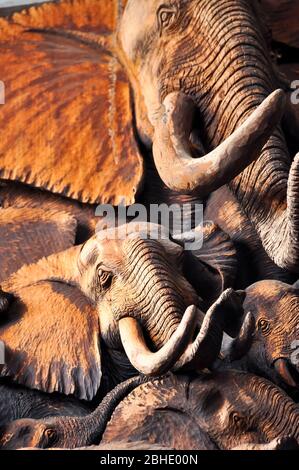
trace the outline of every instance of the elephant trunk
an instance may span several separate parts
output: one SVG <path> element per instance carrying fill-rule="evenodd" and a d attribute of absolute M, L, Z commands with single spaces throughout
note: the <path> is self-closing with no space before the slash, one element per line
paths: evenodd
<path fill-rule="evenodd" d="M 56 447 L 73 449 L 100 443 L 102 436 L 113 413 L 118 404 L 137 387 L 149 381 L 146 377 L 140 376 L 135 376 L 116 386 L 113 390 L 109 392 L 95 410 L 94 412 L 84 417 L 63 417 L 53 418 L 53 423 L 59 430 L 59 440 L 55 445 Z"/>
<path fill-rule="evenodd" d="M 198 50 L 198 58 L 191 63 L 187 58 L 179 90 L 194 98 L 201 118 L 202 135 L 207 148 L 215 149 L 207 156 L 192 161 L 187 139 L 191 124 L 183 110 L 185 132 L 177 123 L 175 104 L 180 112 L 184 107 L 181 99 L 174 99 L 170 94 L 178 88 L 174 77 L 168 80 L 168 85 L 163 87 L 162 101 L 166 99 L 167 110 L 163 122 L 157 124 L 157 137 L 154 147 L 156 163 L 162 179 L 171 187 L 199 193 L 213 190 L 221 183 L 228 183 L 231 176 L 230 186 L 255 228 L 268 255 L 278 266 L 293 271 L 299 271 L 299 247 L 298 166 L 299 156 L 295 158 L 290 172 L 290 159 L 283 132 L 278 124 L 283 106 L 283 99 L 279 91 L 273 93 L 277 85 L 266 42 L 251 3 L 244 0 L 213 1 L 203 0 L 192 13 L 190 4 L 190 28 L 205 39 L 200 45 L 197 37 L 187 38 L 194 51 Z M 171 166 L 167 168 L 165 162 L 170 154 Z M 227 144 L 230 138 L 236 148 Z M 251 123 L 247 121 L 254 117 L 256 121 Z M 186 72 L 187 65 L 191 70 Z"/>
<path fill-rule="evenodd" d="M 278 90 L 270 95 L 235 132 L 231 135 L 215 149 L 205 156 L 201 155 L 197 158 L 193 158 L 190 148 L 190 136 L 192 132 L 192 122 L 194 105 L 190 97 L 181 93 L 170 93 L 163 101 L 165 112 L 162 118 L 155 127 L 153 146 L 153 153 L 156 166 L 161 178 L 168 187 L 173 190 L 186 192 L 203 198 L 230 181 L 249 165 L 258 158 L 263 147 L 271 135 L 274 128 L 279 122 L 283 114 L 285 99 L 282 90 Z"/>
<path fill-rule="evenodd" d="M 251 380 L 252 384 L 252 396 L 255 401 L 255 407 L 257 402 L 260 404 L 261 415 L 259 421 L 263 433 L 268 442 L 269 441 L 284 436 L 289 436 L 295 438 L 299 443 L 299 410 L 298 405 L 293 402 L 284 392 L 269 382 L 266 381 L 253 376 Z M 269 407 L 265 406 L 265 396 L 267 396 L 267 403 L 269 403 Z"/>
<path fill-rule="evenodd" d="M 115 315 L 118 321 L 121 340 L 126 353 L 133 366 L 141 373 L 152 376 L 162 374 L 173 368 L 182 355 L 187 351 L 192 353 L 187 355 L 191 359 L 196 355 L 202 356 L 203 367 L 208 367 L 217 355 L 222 337 L 221 327 L 213 320 L 207 329 L 205 324 L 200 329 L 200 335 L 201 341 L 193 340 L 195 329 L 203 316 L 196 306 L 198 302 L 198 297 L 189 284 L 173 267 L 161 243 L 151 240 L 142 240 L 138 238 L 130 241 L 130 248 L 128 252 L 128 281 L 133 293 L 132 311 Z M 207 351 L 206 344 L 209 345 L 209 355 Z"/>

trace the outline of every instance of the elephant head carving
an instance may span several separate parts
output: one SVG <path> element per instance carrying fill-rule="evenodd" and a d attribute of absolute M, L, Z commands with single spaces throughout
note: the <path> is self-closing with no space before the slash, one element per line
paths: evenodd
<path fill-rule="evenodd" d="M 130 408 L 133 418 L 130 432 L 130 440 L 135 440 L 142 436 L 151 442 L 162 442 L 180 449 L 212 449 L 211 444 L 223 450 L 227 450 L 252 444 L 261 444 L 285 436 L 298 440 L 298 407 L 285 393 L 268 381 L 251 374 L 233 371 L 217 373 L 186 378 L 184 376 L 165 378 L 137 387 L 115 410 L 103 436 L 103 442 L 121 439 L 123 432 L 123 421 Z M 162 419 L 168 432 L 161 434 L 155 424 Z M 189 433 L 191 429 L 196 432 L 191 437 Z M 209 437 L 209 441 L 203 439 L 203 434 Z M 282 419 L 277 419 L 278 414 Z M 147 397 L 145 401 L 145 392 Z"/>
<path fill-rule="evenodd" d="M 225 183 L 229 183 L 256 230 L 267 253 L 280 266 L 297 271 L 296 202 L 297 156 L 289 173 L 291 162 L 282 130 L 279 125 L 284 108 L 284 97 L 273 69 L 262 25 L 257 16 L 256 2 L 237 0 L 215 2 L 142 0 L 114 1 L 104 6 L 78 2 L 78 12 L 84 10 L 83 20 L 78 21 L 75 6 L 71 8 L 67 0 L 53 5 L 43 5 L 32 13 L 31 9 L 1 22 L 3 79 L 15 93 L 9 94 L 1 118 L 12 125 L 1 143 L 1 174 L 5 179 L 17 180 L 89 203 L 109 202 L 118 205 L 124 196 L 128 205 L 141 196 L 145 162 L 151 159 L 152 148 L 157 169 L 163 181 L 173 189 L 195 197 L 204 196 Z M 42 116 L 38 121 L 32 120 L 27 111 L 30 104 L 25 90 L 28 85 Z M 28 60 L 20 60 L 29 50 L 35 67 L 28 71 Z M 51 108 L 43 106 L 43 89 L 51 103 Z M 53 49 L 60 56 L 60 61 L 53 61 Z M 65 126 L 71 115 L 73 126 Z M 75 63 L 70 65 L 70 50 Z M 82 101 L 80 97 L 83 92 L 88 99 Z M 82 171 L 82 153 L 86 158 Z M 49 174 L 49 166 L 56 170 Z"/>
<path fill-rule="evenodd" d="M 82 418 L 70 417 L 57 417 L 41 420 L 25 419 L 12 422 L 0 429 L 0 445 L 4 450 L 23 447 L 52 448 L 72 448 L 101 443 L 112 443 L 122 441 L 136 442 L 143 440 L 152 444 L 159 444 L 179 450 L 259 450 L 298 449 L 298 407 L 283 391 L 266 380 L 247 373 L 231 371 L 190 377 L 169 375 L 146 383 L 138 377 L 119 385 L 100 405 L 91 415 Z M 166 432 L 161 432 L 161 421 Z"/>
<path fill-rule="evenodd" d="M 209 225 L 207 243 L 198 255 L 186 254 L 182 246 L 170 239 L 161 226 L 155 226 L 160 236 L 156 239 L 150 239 L 152 225 L 132 223 L 116 228 L 113 238 L 109 231 L 102 230 L 84 244 L 50 256 L 30 265 L 26 265 L 3 282 L 3 289 L 16 295 L 17 303 L 12 306 L 8 322 L 1 327 L 1 337 L 10 352 L 8 362 L 2 370 L 2 375 L 12 375 L 21 383 L 46 391 L 57 391 L 77 394 L 83 398 L 92 397 L 96 392 L 101 379 L 100 351 L 98 347 L 99 337 L 111 351 L 125 352 L 134 368 L 147 375 L 159 375 L 170 369 L 189 367 L 202 369 L 212 364 L 220 352 L 223 330 L 235 337 L 241 325 L 239 320 L 242 316 L 242 297 L 230 289 L 224 290 L 231 256 L 231 269 L 235 262 L 233 248 L 226 236 Z M 201 278 L 204 284 L 206 276 L 209 283 L 214 279 L 214 294 L 220 286 L 219 298 L 212 300 L 208 294 L 201 299 L 198 290 Z M 209 258 L 215 260 L 215 241 L 212 236 L 209 256 L 209 237 L 216 233 L 217 250 L 221 239 L 223 253 L 219 255 L 218 276 L 214 265 L 209 263 Z M 53 341 L 53 335 L 62 335 L 56 352 L 48 348 L 49 341 Z M 49 313 L 43 322 L 41 307 L 45 298 Z M 26 375 L 26 367 L 34 366 L 34 374 Z M 189 275 L 190 265 L 198 275 L 198 279 Z M 36 349 L 32 334 L 37 337 L 40 347 Z M 60 315 L 59 302 L 66 314 Z M 205 316 L 200 309 L 207 310 Z M 221 255 L 224 260 L 221 268 Z"/>
<path fill-rule="evenodd" d="M 249 370 L 260 374 L 281 385 L 290 389 L 299 388 L 299 373 L 298 348 L 299 342 L 298 319 L 298 289 L 296 285 L 292 286 L 282 282 L 269 280 L 256 283 L 246 289 L 246 295 L 243 306 L 244 312 L 247 319 L 243 324 L 243 328 L 238 337 L 225 348 L 228 362 L 235 368 L 242 365 Z"/>
<path fill-rule="evenodd" d="M 298 154 L 292 164 L 281 128 L 268 129 L 269 119 L 265 118 L 267 124 L 262 124 L 262 108 L 258 108 L 265 99 L 278 85 L 263 32 L 263 27 L 257 15 L 255 2 L 239 0 L 212 2 L 185 1 L 163 2 L 159 0 L 147 1 L 129 0 L 122 18 L 118 36 L 137 99 L 137 118 L 140 114 L 140 128 L 145 114 L 151 126 L 150 139 L 153 143 L 153 152 L 156 165 L 162 179 L 170 188 L 198 194 L 207 193 L 231 179 L 230 185 L 261 239 L 264 249 L 279 266 L 296 271 L 298 267 L 298 258 L 296 213 Z M 271 121 L 278 123 L 283 99 L 278 92 L 268 99 Z M 204 156 L 202 150 L 195 150 L 192 142 L 199 141 L 211 152 Z M 242 157 L 249 158 L 252 163 L 246 170 L 240 163 Z M 260 136 L 248 129 L 262 130 Z M 143 104 L 143 110 L 138 111 L 139 103 Z M 150 128 L 146 124 L 144 132 Z"/>

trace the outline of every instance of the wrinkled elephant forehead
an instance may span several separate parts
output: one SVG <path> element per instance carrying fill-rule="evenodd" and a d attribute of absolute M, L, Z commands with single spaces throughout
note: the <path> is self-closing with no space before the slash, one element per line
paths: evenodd
<path fill-rule="evenodd" d="M 121 264 L 122 264 L 125 258 L 126 247 L 124 246 L 128 239 L 126 236 L 121 237 L 116 228 L 113 234 L 112 231 L 102 231 L 90 239 L 82 246 L 79 257 L 79 266 L 84 269 L 94 267 L 97 265 L 104 265 L 112 268 Z M 137 233 L 132 238 L 136 239 L 141 239 Z"/>
<path fill-rule="evenodd" d="M 168 229 L 160 225 L 144 222 L 132 222 L 116 227 L 112 227 L 98 230 L 96 234 L 86 242 L 81 248 L 78 262 L 80 267 L 86 269 L 95 265 L 102 264 L 112 268 L 124 263 L 136 245 L 145 248 L 161 252 L 165 250 L 170 254 L 177 256 L 181 254 L 182 248 L 171 240 Z"/>
<path fill-rule="evenodd" d="M 299 297 L 295 289 L 291 285 L 275 280 L 266 280 L 264 281 L 260 281 L 252 285 L 246 289 L 246 297 L 244 303 L 244 308 L 251 311 L 255 316 L 262 317 L 260 316 L 269 317 L 280 316 L 284 310 L 289 311 L 296 311 L 299 306 Z"/>
<path fill-rule="evenodd" d="M 98 240 L 96 236 L 86 242 L 82 247 L 79 257 L 79 264 L 82 268 L 86 269 L 90 267 L 95 267 L 95 265 L 106 264 L 107 266 L 121 263 L 123 256 L 123 248 L 121 240 L 105 238 L 107 239 Z"/>
<path fill-rule="evenodd" d="M 106 240 L 116 240 L 120 241 L 128 239 L 136 239 L 136 238 L 157 240 L 164 239 L 169 239 L 169 231 L 166 227 L 154 223 L 133 221 L 119 226 L 114 226 L 98 229 L 95 237 L 100 245 Z"/>
<path fill-rule="evenodd" d="M 141 38 L 145 35 L 147 30 L 151 29 L 156 19 L 156 13 L 159 8 L 159 6 L 163 4 L 163 0 L 129 0 L 125 9 L 120 28 L 120 37 L 124 51 L 133 60 L 136 54 Z"/>
<path fill-rule="evenodd" d="M 81 250 L 79 256 L 79 265 L 84 268 L 86 268 L 94 264 L 96 261 L 99 255 L 98 243 L 95 237 L 93 237 L 90 239 L 82 245 Z"/>

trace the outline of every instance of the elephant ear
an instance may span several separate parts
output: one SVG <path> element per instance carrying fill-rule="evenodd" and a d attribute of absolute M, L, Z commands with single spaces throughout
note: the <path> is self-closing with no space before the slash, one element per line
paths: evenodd
<path fill-rule="evenodd" d="M 184 270 L 185 275 L 195 288 L 202 298 L 210 303 L 216 300 L 219 296 L 226 288 L 231 287 L 234 283 L 237 270 L 237 253 L 233 242 L 230 237 L 212 222 L 206 221 L 202 227 L 198 227 L 195 231 L 199 230 L 203 230 L 203 241 L 202 248 L 185 253 Z"/>
<path fill-rule="evenodd" d="M 40 29 L 55 28 L 74 30 L 85 32 L 93 32 L 97 34 L 108 34 L 112 33 L 116 30 L 118 21 L 127 2 L 126 0 L 111 0 L 107 1 L 99 0 L 59 0 L 54 3 L 52 2 L 25 8 L 20 12 L 14 13 L 11 17 L 13 22 L 29 28 L 36 28 Z"/>
<path fill-rule="evenodd" d="M 96 226 L 100 218 L 95 216 L 96 206 L 82 203 L 65 197 L 35 188 L 16 182 L 9 181 L 0 183 L 0 206 L 6 209 L 11 207 L 28 210 L 31 209 L 43 208 L 43 211 L 52 212 L 63 212 L 72 215 L 77 222 L 76 240 L 76 244 L 85 243 L 95 232 Z"/>
<path fill-rule="evenodd" d="M 5 103 L 0 109 L 0 125 L 3 130 L 0 146 L 0 176 L 5 179 L 16 180 L 88 203 L 109 203 L 116 205 L 124 201 L 128 204 L 133 203 L 143 175 L 143 164 L 134 135 L 129 81 L 113 53 L 113 32 L 116 27 L 121 4 L 116 1 L 110 2 L 79 0 L 43 5 L 12 16 L 9 20 L 0 19 L 0 58 L 1 78 L 5 86 Z"/>
<path fill-rule="evenodd" d="M 237 267 L 237 263 L 236 250 L 233 242 L 229 236 L 218 227 L 215 223 L 206 221 L 203 227 L 203 246 L 196 254 L 198 259 L 215 269 L 219 274 L 222 279 L 223 290 L 232 285 L 234 281 Z"/>
<path fill-rule="evenodd" d="M 27 387 L 51 393 L 58 392 L 68 395 L 72 394 L 81 399 L 91 400 L 98 391 L 101 380 L 101 359 L 99 341 L 99 327 L 97 313 L 84 296 L 78 289 L 69 285 L 59 282 L 43 281 L 21 289 L 15 292 L 16 298 L 10 308 L 4 325 L 0 326 L 0 338 L 5 344 L 5 364 L 0 371 L 0 376 L 12 377 L 14 381 Z"/>
<path fill-rule="evenodd" d="M 2 282 L 24 265 L 36 262 L 42 257 L 51 255 L 53 253 L 65 250 L 74 245 L 77 224 L 75 219 L 66 213 L 55 211 L 46 211 L 42 209 L 19 209 L 9 208 L 0 210 L 0 282 Z"/>

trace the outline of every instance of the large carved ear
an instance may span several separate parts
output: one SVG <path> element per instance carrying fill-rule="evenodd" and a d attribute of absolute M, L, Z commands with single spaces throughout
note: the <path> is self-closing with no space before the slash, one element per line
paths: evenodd
<path fill-rule="evenodd" d="M 203 244 L 201 249 L 185 252 L 184 269 L 184 274 L 202 298 L 209 303 L 214 302 L 226 288 L 233 286 L 235 279 L 237 268 L 237 255 L 233 242 L 228 235 L 221 230 L 217 225 L 212 222 L 205 222 L 203 228 Z"/>
<path fill-rule="evenodd" d="M 32 187 L 16 182 L 8 181 L 0 183 L 0 204 L 3 208 L 34 209 L 42 208 L 46 212 L 50 213 L 59 212 L 63 212 L 71 215 L 77 221 L 76 244 L 83 243 L 95 234 L 96 225 L 99 221 L 100 217 L 95 216 L 96 206 L 82 203 L 78 201 Z"/>
<path fill-rule="evenodd" d="M 101 362 L 99 340 L 99 327 L 97 313 L 84 296 L 77 288 L 60 282 L 50 282 L 45 281 L 20 289 L 16 292 L 17 298 L 10 308 L 9 317 L 0 328 L 0 339 L 5 345 L 5 364 L 0 371 L 0 375 L 12 377 L 17 383 L 46 392 L 59 392 L 67 395 L 72 394 L 81 399 L 91 400 L 99 389 L 101 378 Z"/>
<path fill-rule="evenodd" d="M 0 282 L 2 282 L 24 265 L 36 262 L 41 258 L 52 254 L 53 253 L 65 250 L 74 244 L 76 232 L 76 220 L 71 216 L 63 212 L 51 211 L 46 211 L 42 209 L 19 209 L 9 208 L 0 210 Z"/>
<path fill-rule="evenodd" d="M 43 281 L 53 281 L 65 283 L 77 287 L 80 281 L 80 275 L 77 261 L 82 245 L 76 245 L 58 253 L 54 253 L 50 256 L 41 258 L 37 262 L 29 264 L 24 264 L 19 270 L 15 272 L 8 278 L 3 281 L 1 286 L 3 291 L 14 294 L 25 287 L 33 285 Z"/>
<path fill-rule="evenodd" d="M 55 3 L 46 3 L 32 7 L 26 7 L 20 12 L 14 13 L 11 17 L 13 22 L 29 28 L 36 28 L 40 29 L 53 28 L 85 32 L 92 32 L 103 35 L 113 33 L 116 29 L 118 21 L 128 0 L 111 0 L 107 1 L 99 0 L 56 0 Z"/>
<path fill-rule="evenodd" d="M 14 15 L 8 20 L 0 19 L 0 60 L 1 78 L 5 86 L 5 104 L 0 107 L 0 125 L 2 130 L 0 146 L 0 175 L 5 179 L 16 180 L 85 202 L 119 204 L 124 198 L 127 204 L 133 203 L 143 175 L 143 165 L 135 139 L 133 130 L 130 88 L 126 77 L 111 49 L 114 43 L 112 34 L 116 26 L 121 4 L 116 0 L 110 2 L 78 0 L 45 5 Z"/>

